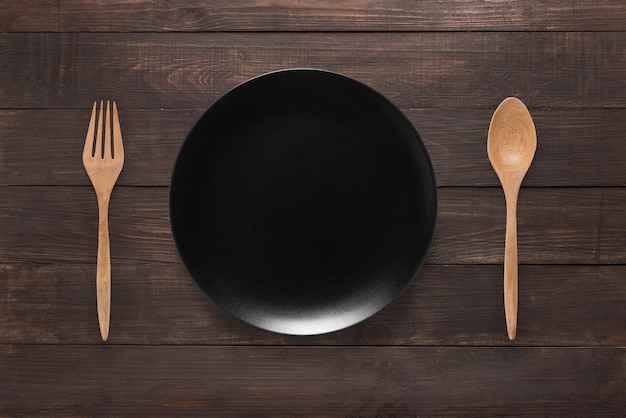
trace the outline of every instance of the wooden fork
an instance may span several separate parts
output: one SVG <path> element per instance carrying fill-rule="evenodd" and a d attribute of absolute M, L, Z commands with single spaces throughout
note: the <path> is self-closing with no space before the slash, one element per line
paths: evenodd
<path fill-rule="evenodd" d="M 108 340 L 110 315 L 111 280 L 110 267 L 110 251 L 108 217 L 109 202 L 112 190 L 123 166 L 124 160 L 124 154 L 121 131 L 116 103 L 113 101 L 113 120 L 111 125 L 109 100 L 106 104 L 106 117 L 103 124 L 103 114 L 104 104 L 101 100 L 96 129 L 96 120 L 97 102 L 94 103 L 83 152 L 83 164 L 96 192 L 99 209 L 99 225 L 96 284 L 97 292 L 97 308 L 100 331 L 103 341 Z M 111 131 L 113 131 L 113 143 L 111 139 Z"/>

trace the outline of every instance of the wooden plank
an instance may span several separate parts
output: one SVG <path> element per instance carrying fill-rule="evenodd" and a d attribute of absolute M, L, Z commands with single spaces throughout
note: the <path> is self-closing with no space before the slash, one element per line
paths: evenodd
<path fill-rule="evenodd" d="M 626 297 L 625 266 L 556 266 L 524 265 L 520 267 L 520 303 L 517 339 L 512 343 L 507 340 L 503 309 L 502 265 L 426 265 L 396 302 L 367 321 L 336 333 L 307 337 L 290 337 L 262 331 L 245 324 L 223 312 L 202 294 L 180 264 L 149 262 L 138 263 L 114 260 L 112 267 L 112 308 L 110 344 L 169 345 L 251 345 L 416 346 L 603 346 L 624 347 L 626 343 L 624 301 Z M 91 265 L 65 263 L 20 265 L 0 264 L 0 315 L 4 324 L 0 329 L 0 344 L 98 344 L 100 340 L 96 311 L 95 260 Z"/>
<path fill-rule="evenodd" d="M 626 126 L 623 109 L 531 109 L 538 134 L 538 149 L 532 166 L 524 181 L 524 186 L 626 186 L 626 143 L 624 137 Z M 0 110 L 0 185 L 90 185 L 82 166 L 81 153 L 91 108 L 87 102 L 84 109 Z M 486 136 L 493 109 L 409 109 L 404 111 L 419 132 L 430 154 L 439 186 L 499 186 L 498 180 L 488 161 L 486 153 Z M 132 186 L 168 186 L 175 158 L 188 132 L 202 113 L 202 109 L 179 110 L 141 109 L 119 108 L 126 153 L 126 163 L 118 184 Z M 41 141 L 41 127 L 45 127 L 45 141 Z"/>
<path fill-rule="evenodd" d="M 622 348 L 602 349 L 523 348 L 351 347 L 286 347 L 56 346 L 0 346 L 0 374 L 4 377 L 0 389 L 0 414 L 9 416 L 60 415 L 126 415 L 173 416 L 184 415 L 305 417 L 350 416 L 431 416 L 466 414 L 474 416 L 558 416 L 583 414 L 587 416 L 620 416 L 626 407 L 626 350 Z"/>
<path fill-rule="evenodd" d="M 268 71 L 296 67 L 315 67 L 339 72 L 360 80 L 378 90 L 402 108 L 493 109 L 506 96 L 519 96 L 531 109 L 545 107 L 582 108 L 626 108 L 626 84 L 622 76 L 626 71 L 626 32 L 540 32 L 534 33 L 428 32 L 424 33 L 196 33 L 66 34 L 42 33 L 0 34 L 0 56 L 5 57 L 0 78 L 0 90 L 3 94 L 2 107 L 11 109 L 60 107 L 85 109 L 96 98 L 115 98 L 121 108 L 154 109 L 203 108 L 238 83 Z"/>
<path fill-rule="evenodd" d="M 626 261 L 624 252 L 626 188 L 543 188 L 535 189 L 522 187 L 518 203 L 518 239 L 519 263 L 526 264 L 622 264 Z M 505 217 L 504 195 L 500 189 L 440 189 L 438 220 L 434 244 L 428 260 L 432 263 L 501 263 L 503 258 L 503 244 Z"/>
<path fill-rule="evenodd" d="M 519 262 L 524 264 L 626 264 L 624 246 L 626 188 L 522 188 L 518 204 Z M 0 212 L 0 263 L 19 264 L 58 262 L 92 263 L 96 254 L 97 210 L 95 194 L 90 186 L 70 187 L 4 186 L 1 191 Z M 505 205 L 502 191 L 498 188 L 440 188 L 437 226 L 434 241 L 427 263 L 434 264 L 501 264 L 503 255 L 505 218 Z M 111 249 L 113 259 L 139 262 L 178 262 L 170 231 L 168 212 L 168 188 L 115 187 L 110 209 Z"/>
<path fill-rule="evenodd" d="M 451 0 L 444 2 L 433 0 L 414 1 L 398 0 L 381 2 L 372 0 L 358 0 L 334 2 L 299 2 L 291 0 L 252 0 L 241 2 L 214 0 L 209 4 L 199 0 L 180 0 L 173 4 L 169 2 L 155 2 L 119 1 L 109 7 L 100 2 L 72 0 L 30 0 L 17 2 L 5 2 L 0 19 L 0 32 L 71 32 L 216 31 L 419 31 L 450 30 L 565 31 L 569 30 L 602 31 L 626 29 L 626 11 L 621 0 L 603 0 L 578 2 L 568 1 L 554 3 L 516 0 L 508 1 Z"/>
<path fill-rule="evenodd" d="M 93 101 L 83 109 L 0 110 L 0 131 L 4 134 L 0 138 L 0 184 L 9 185 L 91 185 L 82 164 L 82 152 Z M 136 186 L 168 186 L 176 156 L 186 136 L 204 110 L 141 110 L 124 108 L 118 105 L 125 150 L 125 164 L 117 184 Z M 41 127 L 45 127 L 45 142 L 41 137 Z"/>

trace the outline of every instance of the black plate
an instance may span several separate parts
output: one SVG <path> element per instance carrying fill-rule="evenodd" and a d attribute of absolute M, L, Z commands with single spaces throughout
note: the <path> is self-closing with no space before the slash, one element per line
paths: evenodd
<path fill-rule="evenodd" d="M 335 331 L 365 320 L 393 301 L 414 277 L 426 257 L 433 236 L 436 214 L 436 186 L 431 163 L 420 137 L 406 117 L 384 97 L 367 86 L 348 77 L 326 71 L 297 69 L 270 73 L 254 78 L 231 90 L 207 110 L 188 135 L 175 164 L 170 187 L 170 217 L 174 239 L 181 258 L 194 281 L 218 306 L 245 322 L 270 331 L 296 335 L 310 335 Z"/>

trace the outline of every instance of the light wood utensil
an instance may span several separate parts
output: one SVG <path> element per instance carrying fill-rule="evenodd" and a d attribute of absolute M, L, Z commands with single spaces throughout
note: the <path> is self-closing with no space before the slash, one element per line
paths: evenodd
<path fill-rule="evenodd" d="M 121 131 L 116 103 L 113 101 L 113 118 L 111 122 L 110 102 L 106 101 L 106 115 L 103 122 L 103 114 L 104 104 L 101 100 L 96 126 L 97 101 L 94 103 L 83 152 L 83 164 L 96 192 L 99 210 L 99 224 L 96 285 L 97 291 L 97 308 L 100 331 L 103 341 L 108 340 L 110 319 L 111 293 L 110 246 L 109 239 L 108 214 L 109 203 L 112 190 L 123 166 L 124 160 L 124 154 Z"/>
<path fill-rule="evenodd" d="M 510 97 L 504 100 L 495 111 L 490 124 L 487 143 L 487 148 L 489 159 L 502 185 L 505 196 L 507 212 L 504 265 L 504 304 L 508 338 L 513 341 L 516 337 L 518 301 L 518 271 L 516 206 L 521 183 L 532 162 L 537 146 L 537 139 L 535 127 L 531 115 L 523 102 L 516 98 Z"/>

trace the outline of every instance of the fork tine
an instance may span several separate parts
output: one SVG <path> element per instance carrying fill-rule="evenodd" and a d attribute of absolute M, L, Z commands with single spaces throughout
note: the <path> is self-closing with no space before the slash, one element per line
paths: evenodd
<path fill-rule="evenodd" d="M 117 160 L 119 159 L 122 163 L 124 160 L 124 151 L 121 130 L 118 112 L 115 100 L 113 102 L 113 127 L 114 145 L 113 150 L 115 159 Z"/>
<path fill-rule="evenodd" d="M 94 101 L 92 112 L 86 137 L 83 153 L 83 160 L 89 159 L 93 157 L 94 149 L 93 150 L 94 144 L 94 135 L 96 115 L 96 109 L 97 101 Z"/>
<path fill-rule="evenodd" d="M 102 140 L 103 118 L 103 110 L 104 104 L 101 100 L 100 105 L 97 128 L 96 139 L 95 152 L 94 157 L 98 158 L 102 158 Z"/>
<path fill-rule="evenodd" d="M 112 158 L 111 128 L 110 107 L 110 103 L 107 99 L 106 106 L 106 116 L 104 128 L 104 154 L 103 158 L 106 160 L 111 160 Z"/>

